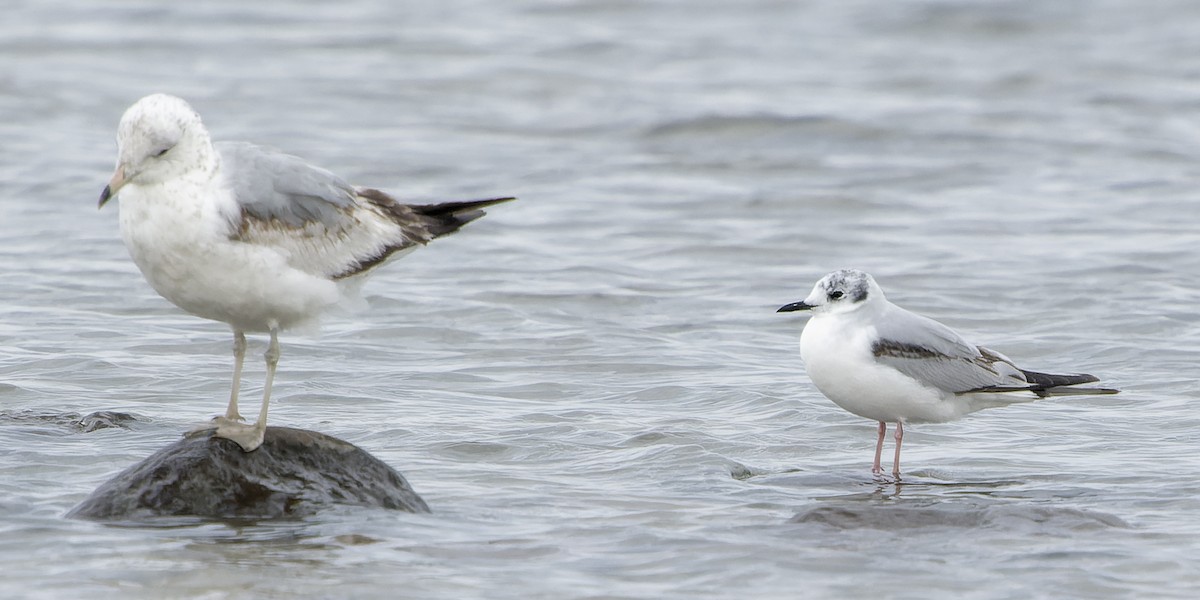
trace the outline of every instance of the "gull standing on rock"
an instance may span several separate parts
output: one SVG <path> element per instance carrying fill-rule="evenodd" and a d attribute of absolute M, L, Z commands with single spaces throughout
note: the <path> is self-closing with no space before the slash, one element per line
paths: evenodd
<path fill-rule="evenodd" d="M 100 197 L 99 207 L 120 194 L 120 230 L 128 251 L 145 278 L 160 295 L 191 314 L 229 324 L 234 332 L 234 369 L 230 400 L 224 416 L 215 418 L 216 436 L 233 440 L 248 452 L 262 444 L 273 379 L 279 356 L 278 332 L 312 320 L 340 300 L 345 284 L 360 279 L 376 267 L 484 215 L 483 207 L 514 199 L 509 197 L 425 205 L 404 205 L 379 190 L 353 186 L 328 171 L 281 152 L 243 142 L 213 143 L 198 114 L 183 100 L 163 93 L 142 98 L 126 110 L 119 124 L 117 169 Z M 270 337 L 262 402 L 257 422 L 245 425 L 238 411 L 238 394 L 246 345 L 245 332 L 267 332 Z"/>
<path fill-rule="evenodd" d="M 878 437 L 872 470 L 875 475 L 882 475 L 881 458 L 887 423 L 896 423 L 893 474 L 899 480 L 899 462 L 904 423 L 947 422 L 982 409 L 1034 400 L 1049 396 L 1105 394 L 1118 393 L 1115 389 L 1069 387 L 1099 381 L 1092 375 L 1056 375 L 1024 370 L 1000 353 L 969 343 L 945 325 L 891 304 L 871 276 L 859 270 L 840 270 L 824 276 L 804 300 L 782 306 L 777 312 L 811 311 L 813 315 L 801 335 L 801 357 L 811 380 L 822 393 L 840 407 L 856 415 L 879 422 Z"/>

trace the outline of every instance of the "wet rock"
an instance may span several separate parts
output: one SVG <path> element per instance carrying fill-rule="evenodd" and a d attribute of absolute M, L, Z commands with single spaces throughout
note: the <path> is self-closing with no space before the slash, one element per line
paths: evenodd
<path fill-rule="evenodd" d="M 52 425 L 72 430 L 81 433 L 86 433 L 102 429 L 111 428 L 131 429 L 134 423 L 140 420 L 137 416 L 127 413 L 111 411 L 99 411 L 83 416 L 78 413 L 69 412 L 63 413 L 26 411 L 21 412 L 5 411 L 0 411 L 0 422 L 9 422 L 27 424 Z"/>
<path fill-rule="evenodd" d="M 986 517 L 984 510 L 971 507 L 953 506 L 938 507 L 918 506 L 883 506 L 868 504 L 848 506 L 818 506 L 800 512 L 790 520 L 794 523 L 820 524 L 841 529 L 869 529 L 896 530 L 913 528 L 950 527 L 974 528 L 982 526 Z"/>
<path fill-rule="evenodd" d="M 248 454 L 230 440 L 212 437 L 212 430 L 191 433 L 105 482 L 69 513 L 68 517 L 127 521 L 166 516 L 193 516 L 209 518 L 272 518 L 304 516 L 332 504 L 362 505 L 414 512 L 430 512 L 427 506 L 399 473 L 361 449 L 342 440 L 311 431 L 280 427 L 267 427 L 263 446 Z"/>
<path fill-rule="evenodd" d="M 1076 532 L 1110 528 L 1129 528 L 1128 524 L 1114 515 L 1070 507 L 1020 503 L 982 504 L 943 500 L 930 505 L 883 505 L 875 503 L 857 503 L 850 505 L 828 505 L 811 507 L 795 515 L 790 523 L 813 524 L 848 530 L 863 529 L 898 530 L 935 528 L 998 529 L 1011 532 L 1049 533 L 1058 530 L 1064 535 Z"/>
<path fill-rule="evenodd" d="M 129 429 L 133 423 L 137 422 L 137 417 L 128 413 L 117 412 L 113 411 L 98 411 L 79 418 L 73 424 L 76 429 L 81 432 L 86 433 L 108 428 L 118 428 Z"/>

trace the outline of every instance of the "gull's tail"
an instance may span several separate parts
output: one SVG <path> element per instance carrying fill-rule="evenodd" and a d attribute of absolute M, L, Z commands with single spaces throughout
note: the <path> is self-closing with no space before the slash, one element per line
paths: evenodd
<path fill-rule="evenodd" d="M 1077 388 L 1072 386 L 1100 381 L 1097 377 L 1087 374 L 1073 374 L 1069 375 L 1055 374 L 1049 374 L 1025 370 L 1021 370 L 1032 388 L 1028 388 L 1040 397 L 1078 395 L 1095 395 L 1116 394 L 1120 390 L 1108 388 Z"/>

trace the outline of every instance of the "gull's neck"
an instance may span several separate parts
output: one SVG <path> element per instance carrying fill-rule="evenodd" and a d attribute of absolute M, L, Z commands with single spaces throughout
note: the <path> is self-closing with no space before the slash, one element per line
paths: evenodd
<path fill-rule="evenodd" d="M 220 157 L 208 140 L 200 140 L 184 164 L 190 165 L 185 169 L 176 164 L 171 171 L 147 182 L 133 181 L 121 191 L 120 206 L 122 232 L 132 232 L 148 228 L 163 231 L 173 231 L 180 243 L 193 236 L 228 235 L 232 224 L 227 215 L 237 213 L 236 202 L 230 189 L 220 181 Z"/>

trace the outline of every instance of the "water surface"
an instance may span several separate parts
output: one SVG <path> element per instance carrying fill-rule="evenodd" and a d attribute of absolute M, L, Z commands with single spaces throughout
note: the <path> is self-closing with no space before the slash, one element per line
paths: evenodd
<path fill-rule="evenodd" d="M 0 549 L 0 596 L 31 598 L 392 598 L 1195 597 L 1200 569 L 1200 453 L 1196 453 L 1200 242 L 1195 220 L 1200 169 L 1200 6 L 1187 2 L 600 2 L 223 2 L 180 4 L 64 1 L 11 6 L 0 26 Z M 218 138 L 257 140 L 305 157 L 358 182 L 419 199 L 518 195 L 522 199 L 376 273 L 361 311 L 329 317 L 321 331 L 285 335 L 272 422 L 318 430 L 356 443 L 402 471 L 435 512 L 424 516 L 342 507 L 299 522 L 119 527 L 63 519 L 63 514 L 109 477 L 223 409 L 229 382 L 228 328 L 186 315 L 155 295 L 125 255 L 114 210 L 94 208 L 115 159 L 114 132 L 121 111 L 140 96 L 158 90 L 188 98 Z M 875 427 L 825 401 L 804 376 L 797 345 L 803 319 L 773 309 L 803 297 L 821 274 L 844 266 L 871 271 L 894 302 L 937 318 L 1034 369 L 1095 372 L 1122 395 L 1031 403 L 907 430 L 903 485 L 875 482 L 868 473 Z M 133 428 L 83 431 L 71 419 L 105 409 L 134 414 Z M 253 337 L 246 396 L 261 386 L 263 340 Z"/>

